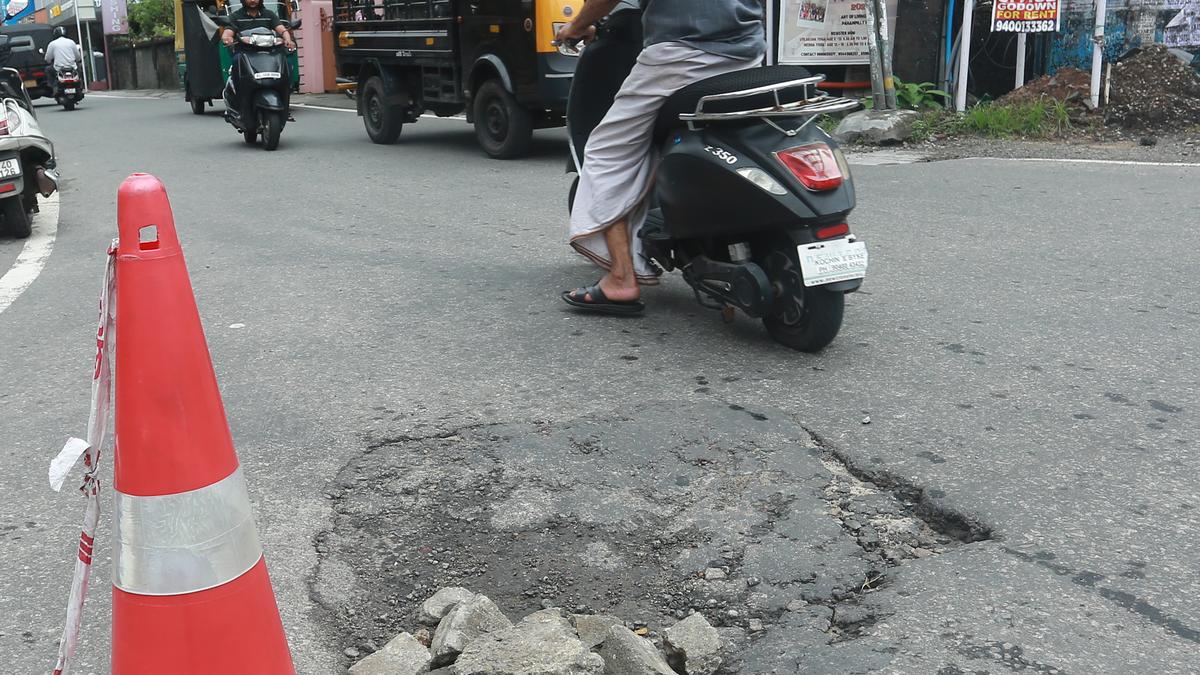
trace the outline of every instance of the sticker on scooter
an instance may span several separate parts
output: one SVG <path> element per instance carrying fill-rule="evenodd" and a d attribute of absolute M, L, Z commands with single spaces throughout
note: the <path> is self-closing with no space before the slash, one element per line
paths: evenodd
<path fill-rule="evenodd" d="M 724 149 L 706 145 L 705 150 L 730 165 L 735 164 L 739 161 L 738 157 Z"/>

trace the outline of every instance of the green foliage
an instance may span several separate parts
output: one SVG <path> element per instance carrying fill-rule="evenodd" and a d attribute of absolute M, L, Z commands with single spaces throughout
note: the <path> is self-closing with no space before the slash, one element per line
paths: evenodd
<path fill-rule="evenodd" d="M 1069 107 L 1063 102 L 1050 99 L 1043 99 L 1030 102 L 1005 105 L 994 103 L 983 103 L 970 108 L 960 120 L 960 127 L 964 131 L 994 138 L 1003 138 L 1017 136 L 1040 138 L 1064 134 L 1072 128 Z"/>
<path fill-rule="evenodd" d="M 841 122 L 841 118 L 830 115 L 822 115 L 816 122 L 817 125 L 828 134 L 832 134 Z"/>
<path fill-rule="evenodd" d="M 896 94 L 897 107 L 901 109 L 925 110 L 941 106 L 951 97 L 946 92 L 936 89 L 934 84 L 929 82 L 917 83 L 906 83 L 893 75 L 893 82 Z M 869 96 L 860 99 L 865 109 L 873 109 L 874 105 L 873 98 Z"/>
<path fill-rule="evenodd" d="M 159 37 L 167 37 L 175 35 L 174 16 L 174 6 L 172 0 L 141 0 L 137 2 L 128 3 L 128 15 L 131 41 L 139 41 Z"/>
<path fill-rule="evenodd" d="M 929 82 L 917 83 L 906 83 L 893 76 L 893 81 L 896 92 L 897 106 L 901 108 L 920 110 L 937 106 L 944 104 L 949 98 L 949 94 L 941 90 L 935 89 L 935 85 Z"/>

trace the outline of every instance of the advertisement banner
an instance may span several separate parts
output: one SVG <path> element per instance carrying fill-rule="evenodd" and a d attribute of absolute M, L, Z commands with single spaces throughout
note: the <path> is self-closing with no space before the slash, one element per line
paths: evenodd
<path fill-rule="evenodd" d="M 866 6 L 864 0 L 782 0 L 779 24 L 779 63 L 801 65 L 869 65 L 868 25 Z M 886 0 L 889 33 L 894 35 L 897 0 Z"/>
<path fill-rule="evenodd" d="M 36 9 L 34 0 L 4 0 L 4 16 L 3 25 L 14 25 L 18 23 L 22 20 L 33 15 Z"/>
<path fill-rule="evenodd" d="M 102 25 L 104 33 L 107 35 L 128 34 L 128 24 L 126 0 L 96 0 L 101 9 Z"/>
<path fill-rule="evenodd" d="M 992 17 L 992 32 L 1036 33 L 1041 32 L 1058 32 L 1061 15 L 1059 0 L 995 0 L 993 4 Z"/>

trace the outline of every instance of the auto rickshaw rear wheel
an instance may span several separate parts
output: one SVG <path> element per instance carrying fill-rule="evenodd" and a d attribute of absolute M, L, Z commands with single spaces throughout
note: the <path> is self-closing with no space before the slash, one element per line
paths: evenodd
<path fill-rule="evenodd" d="M 533 120 L 531 113 L 521 105 L 511 93 L 507 91 L 498 79 L 491 79 L 480 86 L 474 97 L 474 124 L 478 141 L 488 155 L 497 159 L 511 159 L 526 155 L 532 146 Z"/>
<path fill-rule="evenodd" d="M 362 108 L 364 123 L 368 135 L 375 144 L 391 144 L 396 142 L 400 135 L 403 127 L 402 112 L 400 106 L 388 106 L 383 80 L 377 76 L 372 76 L 366 82 L 362 90 Z"/>

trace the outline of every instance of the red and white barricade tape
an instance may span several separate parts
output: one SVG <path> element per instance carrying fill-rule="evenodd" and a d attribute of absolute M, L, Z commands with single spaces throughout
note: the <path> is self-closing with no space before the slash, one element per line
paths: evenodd
<path fill-rule="evenodd" d="M 93 375 L 91 405 L 86 440 L 71 438 L 50 464 L 49 479 L 52 489 L 59 491 L 72 469 L 82 456 L 85 470 L 80 491 L 87 499 L 71 591 L 66 612 L 66 621 L 60 643 L 55 675 L 66 675 L 72 665 L 80 634 L 83 606 L 86 598 L 93 557 L 94 540 L 99 516 L 99 500 L 100 484 L 97 476 L 102 447 L 107 435 L 112 401 L 112 352 L 115 339 L 114 329 L 115 313 L 115 277 L 114 273 L 115 243 L 109 250 L 100 302 L 99 323 L 97 334 L 95 367 Z"/>

